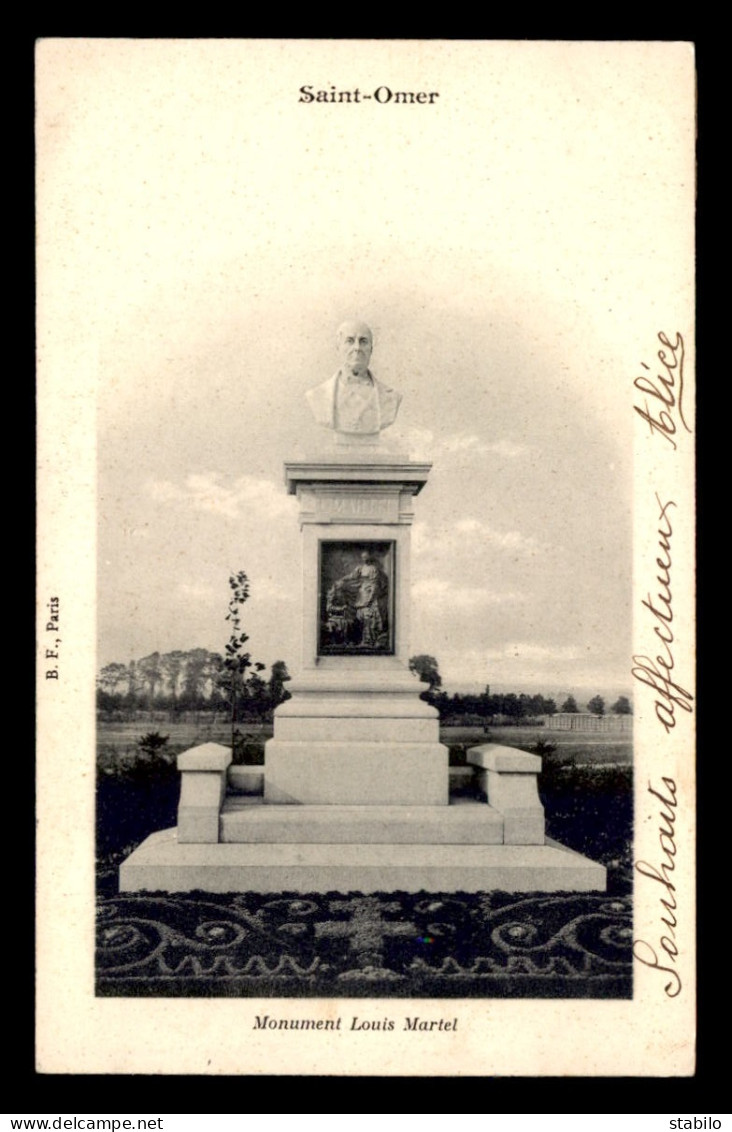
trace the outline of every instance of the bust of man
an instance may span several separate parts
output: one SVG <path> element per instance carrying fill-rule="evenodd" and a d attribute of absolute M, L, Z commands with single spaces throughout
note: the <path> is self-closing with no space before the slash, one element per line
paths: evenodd
<path fill-rule="evenodd" d="M 379 432 L 394 423 L 402 395 L 377 380 L 368 368 L 373 346 L 373 336 L 368 326 L 360 322 L 344 322 L 337 331 L 337 348 L 341 358 L 341 366 L 331 378 L 305 395 L 316 422 L 340 434 L 378 439 Z"/>

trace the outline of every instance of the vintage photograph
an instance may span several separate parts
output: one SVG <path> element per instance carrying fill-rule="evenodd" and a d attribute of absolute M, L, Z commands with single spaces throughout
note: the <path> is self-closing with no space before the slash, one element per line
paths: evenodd
<path fill-rule="evenodd" d="M 253 1072 L 271 1072 L 271 1051 L 286 1040 L 289 1072 L 616 1074 L 693 1072 L 693 367 L 694 64 L 691 44 L 367 41 L 331 41 L 47 39 L 38 44 L 40 502 L 46 549 L 39 565 L 40 837 L 40 989 L 66 978 L 65 999 L 80 1036 L 70 1049 L 58 1043 L 57 1005 L 39 996 L 39 1062 L 57 1071 L 140 1072 L 141 1059 L 123 1041 L 131 1009 L 143 1010 L 149 1072 L 241 1072 L 212 1036 L 234 1016 Z M 61 479 L 50 474 L 51 421 L 61 418 Z M 60 914 L 59 883 L 66 894 L 67 942 L 45 951 Z M 208 1023 L 196 1033 L 189 1021 L 208 999 Z"/>

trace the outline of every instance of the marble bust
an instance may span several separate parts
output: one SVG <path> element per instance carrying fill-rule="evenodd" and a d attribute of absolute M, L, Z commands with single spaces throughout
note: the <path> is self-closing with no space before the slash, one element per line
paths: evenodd
<path fill-rule="evenodd" d="M 400 394 L 377 380 L 368 368 L 373 346 L 373 336 L 368 326 L 360 322 L 344 322 L 337 331 L 337 346 L 342 365 L 332 377 L 306 394 L 307 401 L 317 423 L 342 435 L 367 438 L 378 438 L 379 433 L 393 423 L 396 417 L 401 399 Z"/>

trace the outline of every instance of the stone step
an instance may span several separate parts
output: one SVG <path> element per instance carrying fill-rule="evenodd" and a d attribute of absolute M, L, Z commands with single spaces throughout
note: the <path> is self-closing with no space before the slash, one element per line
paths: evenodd
<path fill-rule="evenodd" d="M 225 800 L 220 817 L 220 842 L 227 843 L 351 844 L 373 845 L 379 844 L 479 845 L 502 844 L 504 821 L 502 816 L 486 804 L 468 799 L 455 799 L 455 803 L 447 806 L 389 806 L 277 805 L 257 804 L 253 798 L 229 795 Z"/>
<path fill-rule="evenodd" d="M 321 677 L 317 689 L 299 693 L 279 706 L 275 713 L 275 730 L 282 719 L 288 718 L 329 717 L 340 719 L 349 717 L 423 719 L 440 722 L 436 710 L 418 697 L 419 686 L 412 678 L 408 678 L 408 688 L 399 692 L 393 679 L 386 683 L 379 683 L 343 674 L 336 678 Z M 325 692 L 319 686 L 324 684 Z"/>
<path fill-rule="evenodd" d="M 271 893 L 419 891 L 439 893 L 452 892 L 505 891 L 510 892 L 605 891 L 606 868 L 552 842 L 541 845 L 519 846 L 510 845 L 348 844 L 179 844 L 175 828 L 151 835 L 123 864 L 120 870 L 120 891 L 165 891 L 252 892 Z"/>

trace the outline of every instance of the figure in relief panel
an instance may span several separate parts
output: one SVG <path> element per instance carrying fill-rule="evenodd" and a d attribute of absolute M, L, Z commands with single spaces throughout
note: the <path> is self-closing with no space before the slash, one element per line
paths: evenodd
<path fill-rule="evenodd" d="M 364 550 L 359 564 L 336 580 L 327 588 L 325 599 L 325 620 L 323 626 L 323 640 L 326 645 L 340 647 L 347 651 L 352 648 L 383 650 L 389 646 L 389 579 L 381 563 L 376 555 Z"/>

